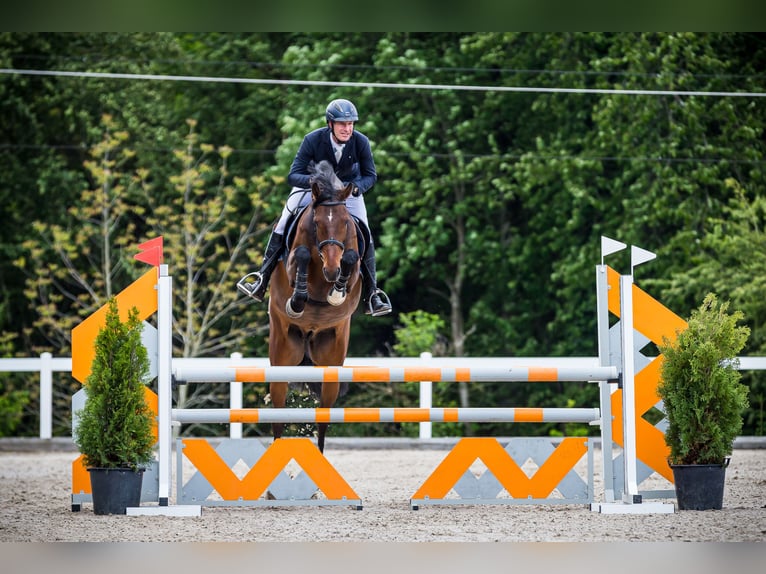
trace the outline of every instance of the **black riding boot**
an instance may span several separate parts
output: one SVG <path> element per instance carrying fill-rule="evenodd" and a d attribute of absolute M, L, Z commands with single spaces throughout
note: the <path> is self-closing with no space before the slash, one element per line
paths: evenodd
<path fill-rule="evenodd" d="M 366 307 L 365 313 L 374 316 L 379 316 L 387 314 L 392 311 L 392 307 L 389 298 L 382 290 L 377 287 L 376 278 L 376 266 L 374 246 L 371 240 L 367 248 L 362 265 L 363 285 L 363 296 Z"/>
<path fill-rule="evenodd" d="M 273 231 L 268 241 L 261 268 L 259 271 L 246 275 L 237 285 L 238 289 L 245 294 L 259 302 L 263 301 L 270 278 L 279 260 L 282 249 L 284 245 L 284 236 Z M 250 282 L 244 281 L 249 277 L 254 277 L 254 281 Z"/>

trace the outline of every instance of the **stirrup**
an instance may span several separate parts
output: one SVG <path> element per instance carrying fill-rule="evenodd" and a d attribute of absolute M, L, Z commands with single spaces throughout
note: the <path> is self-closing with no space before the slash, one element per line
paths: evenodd
<path fill-rule="evenodd" d="M 389 299 L 387 295 L 380 289 L 376 289 L 371 295 L 368 300 L 367 309 L 365 313 L 374 317 L 385 315 L 392 312 L 392 307 Z M 373 298 L 377 295 L 381 298 L 381 302 L 383 306 L 383 308 L 377 312 L 373 310 L 372 304 Z"/>
<path fill-rule="evenodd" d="M 263 298 L 256 297 L 256 292 L 263 282 L 263 277 L 261 271 L 256 271 L 243 276 L 237 283 L 237 288 L 240 292 L 253 299 L 259 302 L 263 302 Z M 252 277 L 256 278 L 252 281 L 248 282 L 247 280 Z"/>

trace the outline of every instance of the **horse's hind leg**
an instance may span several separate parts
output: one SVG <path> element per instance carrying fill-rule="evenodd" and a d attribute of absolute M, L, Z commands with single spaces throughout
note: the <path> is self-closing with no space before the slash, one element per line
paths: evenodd
<path fill-rule="evenodd" d="M 309 341 L 309 353 L 313 360 L 314 364 L 328 365 L 342 365 L 344 361 L 348 342 L 348 330 L 331 328 L 316 333 Z M 323 382 L 319 394 L 320 408 L 333 408 L 339 396 L 345 393 L 348 387 L 348 382 Z M 320 451 L 323 452 L 328 423 L 317 423 L 317 445 Z"/>
<path fill-rule="evenodd" d="M 282 323 L 278 314 L 270 312 L 269 360 L 271 365 L 297 365 L 304 354 L 304 345 L 302 333 L 296 328 Z M 272 408 L 285 408 L 289 386 L 287 382 L 273 382 L 269 386 L 270 400 Z M 284 430 L 284 423 L 273 423 L 271 428 L 275 439 L 281 438 Z"/>
<path fill-rule="evenodd" d="M 286 399 L 288 391 L 288 382 L 272 382 L 269 386 L 270 395 L 272 407 L 277 408 L 284 408 L 286 404 Z M 281 438 L 284 431 L 285 423 L 272 423 L 272 429 L 274 440 Z"/>
<path fill-rule="evenodd" d="M 339 395 L 340 382 L 323 382 L 320 397 L 320 408 L 332 408 L 334 405 Z M 323 454 L 325 442 L 325 438 L 329 424 L 327 423 L 317 423 L 317 446 Z"/>

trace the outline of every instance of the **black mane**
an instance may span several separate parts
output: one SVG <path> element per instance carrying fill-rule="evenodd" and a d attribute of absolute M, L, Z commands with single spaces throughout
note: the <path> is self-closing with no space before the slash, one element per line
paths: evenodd
<path fill-rule="evenodd" d="M 341 193 L 343 190 L 342 182 L 338 179 L 330 162 L 323 160 L 317 164 L 312 163 L 309 167 L 310 177 L 310 183 L 317 185 L 319 192 L 315 202 L 315 205 L 331 201 L 337 201 L 341 200 Z"/>

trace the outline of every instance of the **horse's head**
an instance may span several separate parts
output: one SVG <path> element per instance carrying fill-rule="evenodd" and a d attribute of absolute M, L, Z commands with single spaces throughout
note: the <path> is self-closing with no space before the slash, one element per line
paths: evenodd
<path fill-rule="evenodd" d="M 323 161 L 311 168 L 311 184 L 313 204 L 313 218 L 316 231 L 317 246 L 323 265 L 323 272 L 325 279 L 329 282 L 335 282 L 339 276 L 342 257 L 347 248 L 356 249 L 357 245 L 348 245 L 349 238 L 355 237 L 355 230 L 354 223 L 346 207 L 346 200 L 349 196 L 353 187 L 350 183 L 344 186 L 335 173 L 330 162 Z"/>

